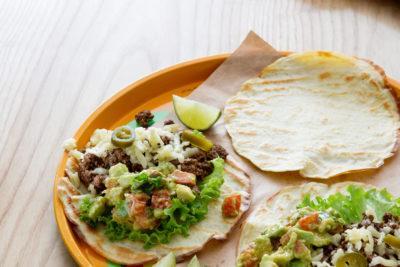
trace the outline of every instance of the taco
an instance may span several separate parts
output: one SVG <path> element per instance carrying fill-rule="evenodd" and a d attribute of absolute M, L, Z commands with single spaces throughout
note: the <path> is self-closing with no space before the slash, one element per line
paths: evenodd
<path fill-rule="evenodd" d="M 245 223 L 242 228 L 238 249 L 237 266 L 242 267 L 276 267 L 280 266 L 297 267 L 314 266 L 318 267 L 343 266 L 353 267 L 376 266 L 400 266 L 400 199 L 396 199 L 385 189 L 378 189 L 370 185 L 359 183 L 346 182 L 334 184 L 330 186 L 318 183 L 309 183 L 299 186 L 286 188 L 257 206 Z"/>
<path fill-rule="evenodd" d="M 225 239 L 232 228 L 249 206 L 250 202 L 250 186 L 249 179 L 238 165 L 232 160 L 223 147 L 213 143 L 200 132 L 181 129 L 179 125 L 168 120 L 163 127 L 149 127 L 152 116 L 149 111 L 139 113 L 135 120 L 144 127 L 123 126 L 114 130 L 96 129 L 85 148 L 77 149 L 74 139 L 66 140 L 65 146 L 69 156 L 66 164 L 65 177 L 61 178 L 58 187 L 58 195 L 63 204 L 65 213 L 78 236 L 97 252 L 113 262 L 124 264 L 139 264 L 154 261 L 171 252 L 175 254 L 178 261 L 202 248 L 209 239 Z"/>

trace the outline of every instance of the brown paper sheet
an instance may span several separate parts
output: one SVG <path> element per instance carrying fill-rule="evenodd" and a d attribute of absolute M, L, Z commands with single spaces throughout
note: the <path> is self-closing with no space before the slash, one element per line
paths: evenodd
<path fill-rule="evenodd" d="M 312 181 L 317 182 L 332 183 L 344 181 L 360 181 L 373 184 L 382 187 L 386 187 L 397 196 L 400 188 L 400 158 L 396 155 L 390 159 L 386 160 L 384 166 L 376 170 L 369 170 L 357 173 L 343 175 L 329 180 L 307 179 L 299 175 L 298 172 L 289 172 L 279 173 L 265 172 L 258 169 L 249 161 L 236 154 L 232 147 L 230 138 L 225 129 L 222 118 L 205 134 L 209 137 L 216 143 L 223 145 L 234 158 L 240 162 L 251 179 L 252 189 L 252 205 L 250 209 L 235 227 L 226 240 L 222 241 L 213 240 L 206 244 L 205 248 L 200 252 L 197 255 L 203 265 L 208 266 L 235 266 L 236 248 L 239 238 L 240 226 L 245 218 L 262 199 L 268 198 L 285 186 L 299 184 Z M 200 86 L 189 96 L 189 98 L 223 108 L 224 104 L 227 99 L 238 91 L 242 83 L 248 79 L 257 76 L 264 67 L 272 63 L 282 55 L 253 32 L 250 32 L 238 49 Z M 164 108 L 172 110 L 171 104 Z M 185 262 L 177 266 L 186 266 Z"/>

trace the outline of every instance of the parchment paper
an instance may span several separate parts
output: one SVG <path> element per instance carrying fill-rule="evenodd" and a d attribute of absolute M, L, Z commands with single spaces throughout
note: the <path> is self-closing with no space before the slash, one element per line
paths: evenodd
<path fill-rule="evenodd" d="M 340 182 L 345 180 L 350 181 L 359 181 L 376 185 L 382 187 L 387 187 L 394 195 L 399 195 L 400 183 L 400 159 L 397 155 L 385 161 L 385 165 L 379 169 L 344 175 L 329 180 L 307 179 L 302 177 L 296 172 L 275 173 L 262 171 L 256 168 L 252 163 L 235 153 L 232 147 L 230 138 L 225 129 L 222 117 L 212 128 L 205 133 L 210 138 L 216 143 L 223 145 L 231 155 L 240 162 L 251 179 L 252 187 L 252 205 L 249 211 L 230 234 L 227 240 L 221 241 L 214 240 L 209 242 L 202 251 L 197 254 L 202 264 L 206 266 L 235 266 L 236 250 L 239 236 L 240 226 L 245 218 L 251 211 L 262 199 L 271 197 L 275 193 L 281 188 L 285 186 L 299 184 L 312 181 L 328 183 Z M 223 109 L 224 104 L 227 99 L 238 91 L 242 83 L 248 79 L 257 76 L 262 69 L 282 56 L 279 52 L 272 47 L 253 32 L 250 32 L 238 49 L 200 86 L 189 96 L 189 98 L 213 105 Z M 172 111 L 172 105 L 162 107 Z M 177 266 L 186 266 L 185 262 Z M 172 112 L 171 117 L 175 117 Z"/>

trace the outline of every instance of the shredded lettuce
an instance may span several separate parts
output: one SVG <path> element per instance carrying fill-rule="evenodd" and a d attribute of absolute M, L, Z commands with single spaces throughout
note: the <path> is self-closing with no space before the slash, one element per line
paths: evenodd
<path fill-rule="evenodd" d="M 89 218 L 88 214 L 90 209 L 93 204 L 94 201 L 93 200 L 90 196 L 87 196 L 82 199 L 80 204 L 79 209 L 80 220 L 85 222 L 91 226 L 96 228 L 97 222 L 98 221 L 94 221 Z"/>
<path fill-rule="evenodd" d="M 160 188 L 164 186 L 164 181 L 161 176 L 154 177 L 150 177 L 146 172 L 141 172 L 133 179 L 132 190 L 133 191 L 140 189 L 141 190 L 147 194 L 149 194 L 155 189 L 156 189 Z"/>
<path fill-rule="evenodd" d="M 219 187 L 223 184 L 224 160 L 220 158 L 215 158 L 212 162 L 214 166 L 213 172 L 211 174 L 204 178 L 204 180 L 200 183 L 199 187 L 201 191 L 200 195 L 202 199 L 214 199 L 219 197 L 220 196 L 220 192 Z"/>
<path fill-rule="evenodd" d="M 139 241 L 143 243 L 146 250 L 158 244 L 164 244 L 169 243 L 174 236 L 178 235 L 189 236 L 189 230 L 190 226 L 204 219 L 208 212 L 208 206 L 210 202 L 216 199 L 220 196 L 220 188 L 224 181 L 224 159 L 217 158 L 212 161 L 214 168 L 212 173 L 203 179 L 199 184 L 200 193 L 196 197 L 194 201 L 189 203 L 185 203 L 176 198 L 172 199 L 172 206 L 163 210 L 165 218 L 160 221 L 160 225 L 155 230 L 137 230 L 133 229 L 128 225 L 121 224 L 112 219 L 111 213 L 101 216 L 98 220 L 105 224 L 105 235 L 112 241 L 127 239 L 134 241 Z M 157 188 L 158 184 L 157 179 L 153 180 L 148 175 L 140 175 L 134 180 L 138 180 L 138 183 L 134 184 L 132 189 L 140 188 L 142 191 L 146 188 Z"/>
<path fill-rule="evenodd" d="M 362 214 L 368 210 L 374 211 L 377 218 L 381 219 L 383 215 L 387 212 L 400 217 L 400 198 L 395 199 L 386 189 L 379 190 L 373 189 L 366 190 L 362 187 L 353 185 L 349 185 L 346 190 L 346 194 L 338 193 L 333 194 L 325 198 L 319 196 L 312 198 L 309 193 L 304 197 L 302 201 L 298 206 L 298 208 L 308 207 L 314 210 L 325 211 L 331 209 L 348 224 L 357 223 L 362 220 Z"/>

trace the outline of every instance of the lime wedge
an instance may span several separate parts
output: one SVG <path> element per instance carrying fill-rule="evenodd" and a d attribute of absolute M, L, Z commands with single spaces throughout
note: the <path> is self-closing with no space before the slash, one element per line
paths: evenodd
<path fill-rule="evenodd" d="M 171 252 L 162 258 L 154 265 L 151 267 L 176 267 L 176 262 L 175 255 Z"/>
<path fill-rule="evenodd" d="M 192 100 L 187 99 L 174 95 L 173 94 L 173 99 L 174 109 L 177 116 L 182 123 L 187 127 L 196 130 L 206 130 L 213 126 L 219 118 L 221 114 L 220 109 L 211 106 Z"/>
<path fill-rule="evenodd" d="M 196 255 L 191 259 L 191 260 L 187 266 L 188 267 L 201 267 L 200 263 Z"/>

